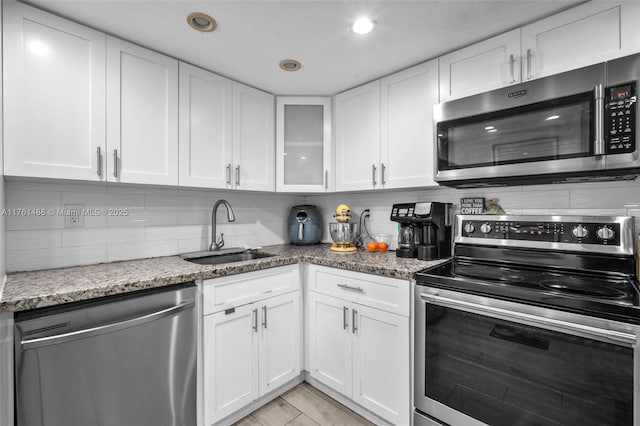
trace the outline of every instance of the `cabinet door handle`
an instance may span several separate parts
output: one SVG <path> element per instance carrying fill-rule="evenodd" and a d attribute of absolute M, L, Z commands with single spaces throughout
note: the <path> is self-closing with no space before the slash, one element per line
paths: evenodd
<path fill-rule="evenodd" d="M 102 170 L 103 164 L 102 166 L 103 161 L 102 156 L 101 147 L 97 147 L 97 174 L 98 176 L 102 176 Z"/>
<path fill-rule="evenodd" d="M 386 184 L 385 177 L 386 167 L 384 163 L 381 163 L 381 181 L 382 185 L 384 185 Z"/>
<path fill-rule="evenodd" d="M 355 335 L 358 329 L 356 320 L 357 318 L 358 313 L 356 309 L 352 310 L 352 333 Z"/>
<path fill-rule="evenodd" d="M 236 179 L 235 184 L 236 186 L 240 186 L 240 165 L 237 165 L 235 169 L 236 175 Z"/>
<path fill-rule="evenodd" d="M 372 167 L 372 184 L 375 186 L 377 184 L 376 177 L 377 168 L 375 164 L 373 164 Z"/>
<path fill-rule="evenodd" d="M 118 158 L 118 150 L 114 148 L 113 155 L 114 168 L 113 173 L 114 177 L 118 177 L 119 164 L 118 163 L 119 159 Z"/>
<path fill-rule="evenodd" d="M 256 333 L 258 330 L 258 312 L 257 308 L 253 310 L 253 329 Z"/>
<path fill-rule="evenodd" d="M 513 54 L 511 54 L 509 58 L 510 74 L 510 83 L 514 83 L 516 82 L 515 78 L 514 69 L 515 63 L 515 59 Z"/>
<path fill-rule="evenodd" d="M 348 321 L 348 312 L 349 308 L 345 306 L 343 306 L 343 329 L 348 329 L 349 326 Z"/>
<path fill-rule="evenodd" d="M 231 164 L 229 163 L 226 167 L 226 183 L 227 185 L 231 185 Z"/>
<path fill-rule="evenodd" d="M 324 175 L 325 190 L 328 190 L 328 172 L 326 169 Z"/>
<path fill-rule="evenodd" d="M 267 327 L 267 307 L 265 304 L 263 307 L 262 305 L 263 316 L 263 320 L 262 325 L 265 330 Z"/>
<path fill-rule="evenodd" d="M 527 49 L 526 59 L 527 61 L 527 78 L 528 80 L 532 78 L 531 71 L 531 66 L 532 54 L 531 49 Z"/>
<path fill-rule="evenodd" d="M 359 292 L 363 293 L 365 291 L 360 287 L 353 287 L 346 284 L 337 284 L 337 286 L 343 289 L 348 290 Z"/>

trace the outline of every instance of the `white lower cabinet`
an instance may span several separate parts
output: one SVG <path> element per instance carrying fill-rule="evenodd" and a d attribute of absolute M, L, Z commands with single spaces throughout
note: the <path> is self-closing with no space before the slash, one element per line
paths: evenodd
<path fill-rule="evenodd" d="M 205 300 L 223 293 L 214 290 L 231 286 L 245 289 L 247 294 L 235 294 L 245 303 L 231 308 L 226 301 L 204 305 L 203 339 L 203 424 L 209 426 L 232 414 L 262 396 L 297 377 L 301 370 L 301 317 L 298 266 L 278 268 L 205 281 L 203 288 Z M 279 291 L 265 286 L 263 294 L 255 293 L 261 281 L 275 280 L 278 276 L 282 282 L 295 281 L 295 291 L 277 295 Z M 213 312 L 206 306 L 222 306 Z M 250 298 L 257 299 L 252 303 L 246 303 Z M 282 289 L 290 289 L 291 285 L 284 285 Z"/>
<path fill-rule="evenodd" d="M 339 289 L 344 290 L 344 296 L 309 291 L 308 304 L 309 326 L 307 340 L 309 347 L 309 370 L 311 377 L 331 388 L 394 425 L 410 425 L 410 325 L 408 312 L 399 314 L 371 307 L 365 304 L 377 287 L 393 288 L 392 282 L 403 283 L 397 290 L 409 298 L 410 284 L 406 281 L 336 270 L 335 277 L 344 277 L 344 282 L 336 282 Z M 321 276 L 317 271 L 325 268 L 310 266 L 311 273 L 307 276 L 312 280 Z M 308 286 L 313 287 L 312 281 Z"/>

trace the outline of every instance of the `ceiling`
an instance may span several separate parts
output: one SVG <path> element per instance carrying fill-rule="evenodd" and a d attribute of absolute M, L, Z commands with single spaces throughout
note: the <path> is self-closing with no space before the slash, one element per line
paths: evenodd
<path fill-rule="evenodd" d="M 278 95 L 332 95 L 407 67 L 550 15 L 583 2 L 579 0 L 405 0 L 369 1 L 341 0 L 212 0 L 200 1 L 178 0 L 30 0 L 31 4 L 103 31 Z M 218 23 L 217 29 L 210 33 L 199 33 L 187 25 L 186 18 L 191 12 L 201 12 L 211 15 Z M 378 22 L 373 32 L 365 36 L 352 34 L 349 24 L 360 15 L 368 15 Z M 283 59 L 295 59 L 303 64 L 298 72 L 281 71 L 278 64 Z"/>

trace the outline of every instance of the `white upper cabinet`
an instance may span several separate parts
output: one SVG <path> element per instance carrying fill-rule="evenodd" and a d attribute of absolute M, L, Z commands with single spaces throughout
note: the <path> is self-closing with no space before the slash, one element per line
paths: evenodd
<path fill-rule="evenodd" d="M 640 15 L 640 1 L 617 1 L 597 2 L 591 1 L 523 27 L 475 44 L 440 57 L 440 102 L 462 97 L 578 68 L 618 57 L 640 52 L 640 27 L 637 20 Z"/>
<path fill-rule="evenodd" d="M 105 36 L 101 33 L 30 7 L 12 1 L 4 3 L 4 171 L 6 175 L 89 180 L 102 180 L 105 172 L 101 159 L 105 144 Z"/>
<path fill-rule="evenodd" d="M 520 81 L 520 30 L 517 29 L 486 40 L 440 57 L 440 101 L 444 101 L 506 86 Z"/>
<path fill-rule="evenodd" d="M 381 187 L 380 172 L 380 82 L 379 80 L 339 94 L 334 97 L 336 131 L 335 136 L 335 174 L 336 178 L 335 187 L 336 191 L 344 191 L 368 189 L 376 189 Z"/>
<path fill-rule="evenodd" d="M 333 180 L 331 169 L 331 97 L 278 97 L 276 109 L 276 152 L 277 192 L 327 192 L 330 188 L 329 179 Z"/>
<path fill-rule="evenodd" d="M 634 1 L 610 2 L 590 2 L 526 26 L 522 28 L 523 80 L 537 78 L 585 66 L 605 60 L 640 52 L 640 2 Z"/>
<path fill-rule="evenodd" d="M 275 104 L 274 96 L 267 93 L 233 81 L 233 163 L 231 167 L 233 187 L 237 189 L 261 191 L 275 191 Z"/>
<path fill-rule="evenodd" d="M 434 151 L 433 106 L 438 103 L 438 61 L 434 60 L 392 75 L 381 80 L 381 182 L 384 188 L 399 188 L 429 186 L 435 185 L 434 178 Z"/>
<path fill-rule="evenodd" d="M 107 176 L 107 181 L 165 185 L 178 185 L 178 62 L 174 59 L 109 36 L 107 42 Z"/>
<path fill-rule="evenodd" d="M 438 103 L 438 62 L 434 60 L 416 66 L 374 82 L 340 94 L 335 97 L 335 120 L 336 126 L 335 159 L 336 191 L 375 189 L 421 187 L 435 185 L 433 176 L 434 156 L 433 106 Z"/>
<path fill-rule="evenodd" d="M 231 170 L 233 141 L 232 136 L 233 90 L 232 81 L 202 69 L 180 62 L 179 141 L 179 186 L 187 186 L 211 188 L 231 188 Z"/>

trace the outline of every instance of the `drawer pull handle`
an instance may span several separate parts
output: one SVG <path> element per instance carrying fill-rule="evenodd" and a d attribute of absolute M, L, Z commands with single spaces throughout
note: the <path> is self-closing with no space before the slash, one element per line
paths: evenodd
<path fill-rule="evenodd" d="M 346 284 L 337 284 L 337 286 L 346 290 L 349 290 L 363 293 L 364 291 L 362 288 L 358 287 L 353 287 Z"/>

